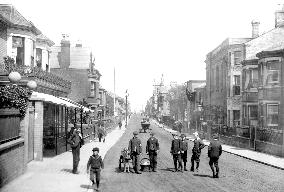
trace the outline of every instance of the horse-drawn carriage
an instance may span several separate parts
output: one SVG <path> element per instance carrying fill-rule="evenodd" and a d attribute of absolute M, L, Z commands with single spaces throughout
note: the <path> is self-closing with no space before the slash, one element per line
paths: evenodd
<path fill-rule="evenodd" d="M 146 133 L 148 131 L 146 130 L 150 128 L 150 123 L 149 118 L 143 118 L 143 120 L 141 121 L 141 125 L 142 129 L 141 127 L 140 132 L 144 131 L 142 132 Z"/>

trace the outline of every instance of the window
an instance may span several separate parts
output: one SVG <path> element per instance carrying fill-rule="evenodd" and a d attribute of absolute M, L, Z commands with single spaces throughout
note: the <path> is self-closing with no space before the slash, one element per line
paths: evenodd
<path fill-rule="evenodd" d="M 235 126 L 239 126 L 240 124 L 240 110 L 233 110 L 233 125 Z"/>
<path fill-rule="evenodd" d="M 275 61 L 268 61 L 266 64 L 266 70 L 267 68 L 266 73 L 267 71 L 266 78 L 266 84 L 280 83 L 279 82 L 280 76 L 279 72 L 280 74 L 280 64 L 278 60 L 273 60 Z"/>
<path fill-rule="evenodd" d="M 241 61 L 241 51 L 234 51 L 234 65 L 240 65 Z"/>
<path fill-rule="evenodd" d="M 36 48 L 36 64 L 38 68 L 42 68 L 42 49 L 38 48 Z"/>
<path fill-rule="evenodd" d="M 95 82 L 91 81 L 91 87 L 90 92 L 90 96 L 93 97 L 95 96 L 96 87 Z"/>
<path fill-rule="evenodd" d="M 252 119 L 256 119 L 258 116 L 258 107 L 256 105 L 253 105 L 249 106 L 249 118 Z"/>
<path fill-rule="evenodd" d="M 25 51 L 24 46 L 25 48 L 24 41 L 25 39 L 22 37 L 13 36 L 12 39 L 12 48 L 14 53 L 15 51 L 16 59 L 16 64 L 19 66 L 23 66 L 24 64 L 24 56 Z"/>
<path fill-rule="evenodd" d="M 240 75 L 234 75 L 234 82 L 233 91 L 234 95 L 240 95 Z"/>
<path fill-rule="evenodd" d="M 278 104 L 267 104 L 267 125 L 270 126 L 278 126 Z"/>
<path fill-rule="evenodd" d="M 219 89 L 219 68 L 217 65 L 216 70 L 216 74 L 215 72 L 216 76 L 216 80 L 215 78 L 216 81 L 216 85 L 215 83 L 216 87 L 216 91 L 220 90 Z"/>
<path fill-rule="evenodd" d="M 230 65 L 231 63 L 231 52 L 229 52 L 228 59 Z"/>

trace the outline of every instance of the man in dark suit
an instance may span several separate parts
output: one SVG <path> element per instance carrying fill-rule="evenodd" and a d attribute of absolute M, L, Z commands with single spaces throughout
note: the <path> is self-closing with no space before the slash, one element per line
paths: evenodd
<path fill-rule="evenodd" d="M 181 148 L 180 146 L 181 150 L 181 158 L 184 164 L 184 171 L 187 171 L 186 165 L 187 161 L 187 157 L 188 143 L 186 140 L 186 138 L 185 134 L 181 134 Z"/>
<path fill-rule="evenodd" d="M 71 145 L 72 152 L 73 158 L 73 168 L 72 173 L 77 174 L 78 174 L 78 170 L 77 170 L 80 159 L 80 155 L 81 139 L 79 133 L 80 133 L 80 129 L 79 128 L 75 130 L 69 138 L 67 142 Z"/>
<path fill-rule="evenodd" d="M 147 140 L 146 151 L 146 152 L 149 156 L 150 161 L 150 165 L 152 169 L 153 172 L 156 172 L 157 164 L 157 156 L 159 149 L 159 144 L 158 139 L 154 137 L 154 133 L 152 132 L 150 133 L 151 137 Z"/>
<path fill-rule="evenodd" d="M 178 136 L 177 134 L 173 134 L 174 139 L 172 140 L 171 149 L 170 153 L 173 155 L 173 159 L 175 168 L 175 172 L 179 171 L 178 170 L 177 163 L 179 163 L 179 167 L 181 172 L 183 172 L 183 168 L 181 158 L 181 141 Z"/>
<path fill-rule="evenodd" d="M 214 134 L 213 137 L 213 141 L 211 141 L 208 147 L 208 157 L 210 158 L 209 163 L 211 169 L 213 173 L 213 178 L 219 178 L 219 169 L 218 162 L 220 155 L 221 157 L 222 151 L 222 147 L 219 141 L 218 140 L 218 135 Z M 213 163 L 216 169 L 216 173 L 213 166 Z"/>
<path fill-rule="evenodd" d="M 133 166 L 135 173 L 140 174 L 141 174 L 140 169 L 140 155 L 142 152 L 142 147 L 141 140 L 137 137 L 138 133 L 139 132 L 135 131 L 133 133 L 134 137 L 129 141 L 129 145 L 128 148 L 131 154 L 132 159 L 133 163 Z"/>
<path fill-rule="evenodd" d="M 195 136 L 194 145 L 192 150 L 191 165 L 191 171 L 194 171 L 194 160 L 196 163 L 196 171 L 198 172 L 200 160 L 201 151 L 205 146 L 205 144 L 203 142 L 199 137 L 198 133 L 196 131 L 194 134 L 193 132 L 194 138 Z"/>

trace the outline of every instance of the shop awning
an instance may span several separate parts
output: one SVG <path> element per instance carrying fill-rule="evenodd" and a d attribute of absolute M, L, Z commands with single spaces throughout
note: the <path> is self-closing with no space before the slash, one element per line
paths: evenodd
<path fill-rule="evenodd" d="M 59 98 L 71 103 L 72 103 L 80 108 L 83 108 L 83 111 L 86 112 L 92 112 L 93 114 L 94 110 L 88 108 L 74 101 L 73 101 L 70 99 L 62 97 L 59 97 Z"/>
<path fill-rule="evenodd" d="M 31 96 L 30 99 L 31 100 L 42 100 L 42 101 L 51 103 L 61 105 L 68 107 L 76 108 L 80 108 L 80 107 L 72 103 L 60 98 L 56 97 L 55 96 L 43 93 L 41 93 L 33 91 Z"/>

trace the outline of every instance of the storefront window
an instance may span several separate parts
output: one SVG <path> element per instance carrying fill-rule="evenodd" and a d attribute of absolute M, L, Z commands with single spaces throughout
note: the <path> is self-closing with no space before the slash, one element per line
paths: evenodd
<path fill-rule="evenodd" d="M 267 125 L 270 126 L 278 126 L 278 104 L 267 104 Z"/>
<path fill-rule="evenodd" d="M 234 126 L 239 126 L 240 124 L 240 110 L 233 110 L 233 116 Z"/>
<path fill-rule="evenodd" d="M 42 68 L 42 49 L 38 48 L 36 48 L 36 64 L 38 68 Z"/>

